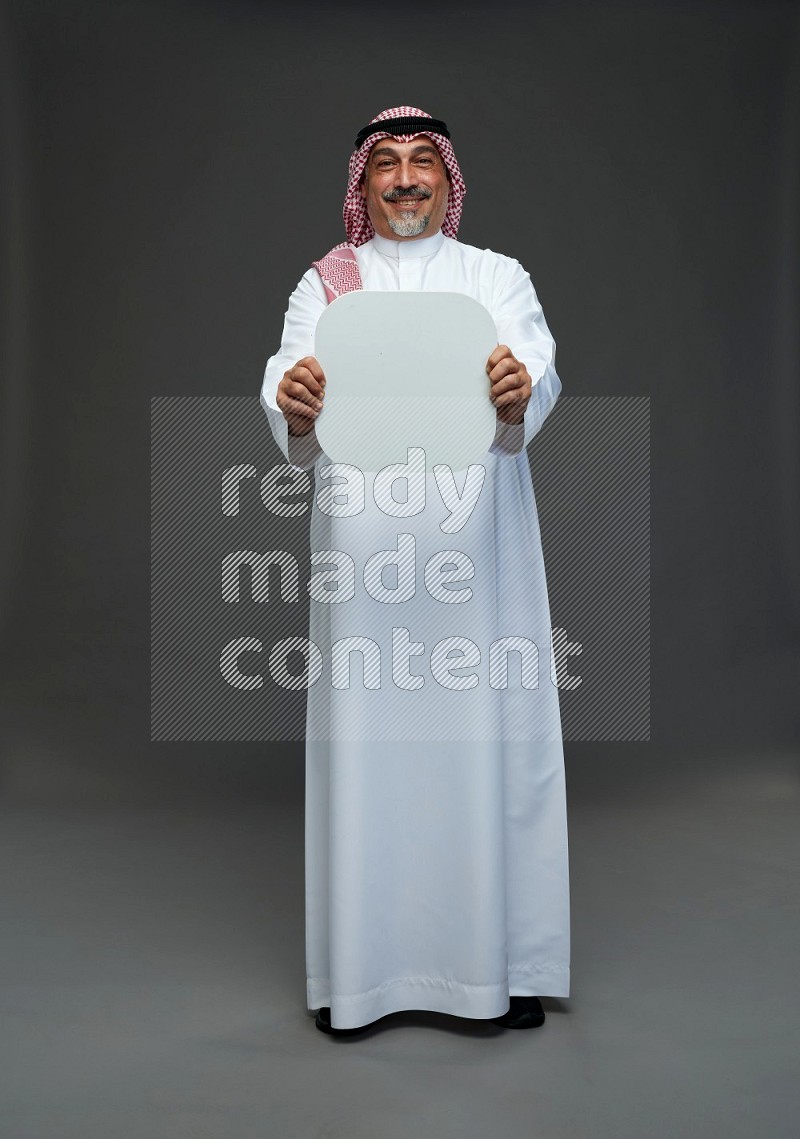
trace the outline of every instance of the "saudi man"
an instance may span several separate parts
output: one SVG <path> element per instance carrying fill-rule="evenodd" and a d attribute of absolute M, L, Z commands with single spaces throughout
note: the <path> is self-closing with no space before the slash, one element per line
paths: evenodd
<path fill-rule="evenodd" d="M 562 389 L 554 367 L 555 347 L 529 276 L 515 259 L 457 241 L 465 189 L 446 123 L 405 105 L 378 114 L 356 137 L 343 213 L 347 239 L 306 271 L 290 299 L 280 349 L 267 363 L 260 399 L 288 467 L 314 472 L 315 492 L 311 516 L 312 565 L 335 565 L 310 579 L 310 642 L 320 651 L 313 678 L 308 672 L 305 853 L 307 1002 L 321 1031 L 352 1035 L 396 1010 L 427 1010 L 517 1028 L 535 1027 L 545 1021 L 539 996 L 569 996 L 569 895 L 564 763 L 555 663 L 539 526 L 526 447 L 540 429 Z M 393 519 L 376 501 L 378 475 L 343 475 L 321 448 L 314 425 L 326 397 L 327 376 L 314 354 L 316 324 L 332 299 L 356 290 L 464 293 L 486 307 L 495 323 L 499 343 L 486 360 L 486 394 L 496 412 L 496 432 L 489 451 L 465 472 L 415 471 L 423 508 Z M 354 431 L 369 431 L 369 420 L 353 423 Z"/>

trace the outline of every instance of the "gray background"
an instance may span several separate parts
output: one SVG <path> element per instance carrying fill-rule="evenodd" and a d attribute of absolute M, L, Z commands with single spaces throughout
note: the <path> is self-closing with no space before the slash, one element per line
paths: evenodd
<path fill-rule="evenodd" d="M 796 879 L 798 590 L 800 571 L 797 204 L 800 199 L 800 10 L 790 3 L 300 6 L 292 11 L 254 3 L 65 3 L 8 2 L 2 10 L 2 390 L 3 850 L 8 890 L 3 912 L 4 1134 L 15 1136 L 399 1136 L 415 1134 L 666 1135 L 788 1135 L 796 1114 Z M 505 1033 L 419 1013 L 394 1018 L 358 1042 L 329 1041 L 303 1016 L 302 769 L 300 745 L 149 743 L 149 402 L 152 395 L 254 395 L 279 337 L 287 296 L 309 262 L 342 238 L 340 207 L 353 133 L 380 109 L 408 101 L 448 120 L 468 187 L 461 239 L 516 256 L 530 271 L 556 341 L 564 395 L 650 395 L 652 403 L 652 740 L 648 743 L 567 745 L 574 943 L 573 997 L 548 1004 L 548 1024 L 538 1033 Z"/>

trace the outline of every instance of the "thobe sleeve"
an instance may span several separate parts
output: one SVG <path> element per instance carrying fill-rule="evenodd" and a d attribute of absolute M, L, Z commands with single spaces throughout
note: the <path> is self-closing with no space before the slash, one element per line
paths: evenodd
<path fill-rule="evenodd" d="M 285 318 L 280 350 L 267 361 L 260 396 L 260 401 L 267 415 L 275 441 L 292 466 L 304 469 L 311 468 L 322 453 L 314 428 L 304 436 L 289 435 L 287 422 L 276 401 L 277 389 L 285 371 L 304 357 L 313 355 L 316 324 L 327 303 L 323 286 L 317 270 L 312 268 L 306 272 L 291 296 Z"/>
<path fill-rule="evenodd" d="M 519 454 L 539 431 L 561 392 L 561 382 L 555 370 L 555 342 L 546 323 L 542 309 L 529 275 L 517 261 L 511 260 L 509 272 L 503 281 L 498 299 L 493 308 L 499 343 L 508 345 L 515 357 L 527 366 L 532 382 L 532 392 L 522 423 L 513 425 L 498 421 L 496 435 L 490 451 L 500 456 Z"/>

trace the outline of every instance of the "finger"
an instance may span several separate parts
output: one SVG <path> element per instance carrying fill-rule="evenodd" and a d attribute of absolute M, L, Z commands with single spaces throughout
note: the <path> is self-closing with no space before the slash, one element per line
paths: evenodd
<path fill-rule="evenodd" d="M 514 358 L 508 345 L 500 344 L 493 351 L 487 361 L 487 372 L 490 372 L 499 361 L 507 357 Z"/>
<path fill-rule="evenodd" d="M 504 358 L 493 367 L 489 374 L 490 381 L 493 385 L 507 376 L 515 374 L 521 374 L 521 368 L 517 361 L 512 358 Z"/>
<path fill-rule="evenodd" d="M 324 394 L 321 388 L 314 382 L 317 389 L 316 393 L 309 388 L 305 383 L 295 380 L 287 379 L 284 384 L 284 390 L 286 395 L 291 398 L 321 409 Z"/>
<path fill-rule="evenodd" d="M 324 390 L 324 386 L 319 380 L 315 378 L 312 372 L 304 366 L 298 364 L 287 372 L 285 378 L 292 382 L 301 384 L 308 390 L 318 397 L 322 395 Z"/>
<path fill-rule="evenodd" d="M 319 384 L 324 385 L 326 380 L 323 370 L 318 360 L 314 356 L 309 356 L 298 361 L 296 366 L 300 367 L 304 367 L 309 371 Z"/>
<path fill-rule="evenodd" d="M 523 389 L 525 385 L 524 377 L 520 373 L 516 372 L 497 381 L 492 383 L 490 394 L 491 398 L 496 401 L 497 397 L 507 392 L 518 389 Z"/>
<path fill-rule="evenodd" d="M 529 397 L 523 393 L 521 389 L 507 392 L 500 395 L 493 401 L 496 409 L 508 408 L 516 404 L 521 407 L 529 402 Z"/>
<path fill-rule="evenodd" d="M 297 400 L 288 399 L 281 409 L 285 417 L 294 416 L 315 420 L 319 414 L 319 409 Z"/>
<path fill-rule="evenodd" d="M 278 406 L 284 417 L 289 418 L 295 415 L 301 415 L 305 417 L 316 418 L 321 409 L 321 405 L 307 403 L 303 400 L 295 399 L 283 393 L 279 395 L 277 400 Z"/>

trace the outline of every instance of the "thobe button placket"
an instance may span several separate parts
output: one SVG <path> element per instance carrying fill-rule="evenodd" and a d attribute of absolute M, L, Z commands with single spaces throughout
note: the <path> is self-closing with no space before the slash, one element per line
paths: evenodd
<path fill-rule="evenodd" d="M 373 239 L 376 249 L 391 262 L 399 290 L 418 291 L 424 289 L 424 273 L 425 267 L 432 257 L 440 250 L 445 238 L 440 230 L 437 234 L 411 242 L 392 241 L 376 235 Z"/>
<path fill-rule="evenodd" d="M 420 258 L 404 262 L 403 267 L 405 271 L 405 279 L 403 287 L 408 290 L 420 290 L 422 286 L 422 271 L 423 259 Z"/>

